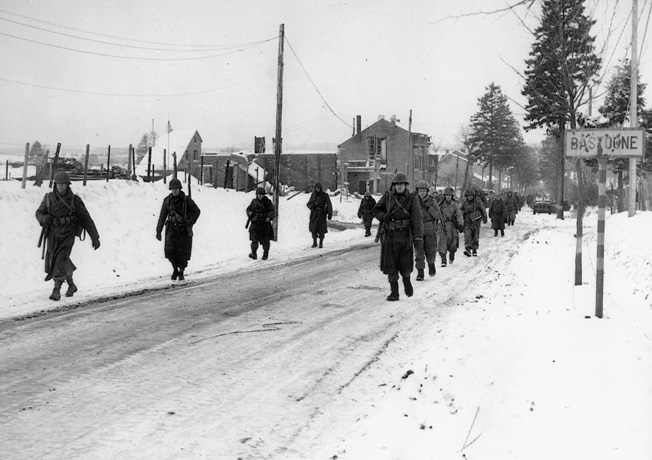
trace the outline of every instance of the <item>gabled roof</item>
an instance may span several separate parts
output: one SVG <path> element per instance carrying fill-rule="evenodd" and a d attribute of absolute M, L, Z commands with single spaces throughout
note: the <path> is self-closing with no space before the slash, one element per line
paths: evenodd
<path fill-rule="evenodd" d="M 364 139 L 366 132 L 374 128 L 374 130 L 385 131 L 394 130 L 401 131 L 406 133 L 410 132 L 407 129 L 403 128 L 395 123 L 390 122 L 383 118 L 378 120 L 374 123 L 370 125 L 365 128 L 359 133 L 360 139 Z M 337 146 L 340 148 L 346 144 L 353 141 L 358 135 L 358 134 L 352 136 L 348 139 L 342 143 Z M 427 135 L 422 133 L 412 132 L 413 135 Z"/>
<path fill-rule="evenodd" d="M 152 161 L 157 167 L 162 168 L 163 151 L 167 151 L 171 164 L 167 165 L 168 170 L 172 170 L 172 153 L 177 152 L 177 163 L 179 163 L 188 146 L 192 141 L 194 136 L 198 135 L 198 141 L 203 142 L 197 130 L 174 130 L 170 133 L 162 134 L 156 141 L 156 145 L 152 147 Z M 138 164 L 136 170 L 136 175 L 147 175 L 147 155 L 145 155 Z"/>

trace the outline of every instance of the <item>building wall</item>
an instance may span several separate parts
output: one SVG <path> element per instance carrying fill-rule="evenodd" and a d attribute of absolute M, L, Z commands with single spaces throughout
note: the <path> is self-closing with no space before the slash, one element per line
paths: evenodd
<path fill-rule="evenodd" d="M 319 180 L 325 189 L 335 190 L 337 187 L 337 155 L 333 153 L 311 153 L 305 154 L 293 153 L 291 154 L 281 154 L 280 159 L 280 174 L 279 179 L 281 183 L 289 186 L 293 186 L 296 190 L 305 190 Z M 275 154 L 256 154 L 256 161 L 260 166 L 272 176 L 274 170 L 275 160 Z"/>
<path fill-rule="evenodd" d="M 409 132 L 392 122 L 383 119 L 378 121 L 339 145 L 339 159 L 342 165 L 343 182 L 348 182 L 348 191 L 361 193 L 365 191 L 360 189 L 360 181 L 373 179 L 374 174 L 373 168 L 368 172 L 353 169 L 353 164 L 373 158 L 370 154 L 369 149 L 368 138 L 375 136 L 386 139 L 386 159 L 380 169 L 379 191 L 388 190 L 391 184 L 391 180 L 395 172 L 408 172 L 410 165 L 410 152 Z M 427 159 L 427 146 L 430 140 L 427 135 L 419 133 L 412 133 L 412 141 L 414 145 L 424 145 L 425 147 L 414 147 L 415 165 L 414 177 L 415 181 L 424 178 L 428 179 L 431 169 Z M 410 188 L 414 189 L 414 184 L 411 184 Z"/>

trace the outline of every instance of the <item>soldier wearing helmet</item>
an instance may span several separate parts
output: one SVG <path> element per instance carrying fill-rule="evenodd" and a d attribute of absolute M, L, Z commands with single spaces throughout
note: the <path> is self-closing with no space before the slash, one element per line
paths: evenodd
<path fill-rule="evenodd" d="M 46 281 L 54 279 L 54 288 L 49 298 L 58 302 L 61 297 L 60 290 L 64 281 L 69 285 L 65 295 L 70 298 L 78 289 L 73 279 L 73 273 L 76 268 L 70 257 L 76 236 L 81 236 L 83 229 L 91 236 L 92 246 L 96 251 L 100 246 L 99 235 L 95 225 L 81 197 L 73 193 L 70 186 L 71 182 L 69 175 L 64 171 L 58 171 L 54 177 L 55 185 L 53 191 L 46 194 L 36 212 L 36 217 L 42 228 L 42 235 L 46 251 L 45 260 Z"/>
<path fill-rule="evenodd" d="M 507 216 L 507 220 L 506 222 L 508 226 L 513 226 L 515 222 L 515 218 L 519 208 L 517 199 L 514 194 L 511 190 L 505 190 L 505 196 L 504 200 Z"/>
<path fill-rule="evenodd" d="M 246 209 L 248 219 L 247 226 L 249 226 L 250 243 L 251 251 L 249 257 L 253 259 L 257 259 L 257 250 L 260 243 L 263 249 L 262 260 L 267 260 L 269 256 L 270 243 L 274 236 L 274 231 L 272 223 L 275 217 L 275 209 L 271 200 L 266 195 L 266 190 L 262 187 L 256 188 L 256 196 Z"/>
<path fill-rule="evenodd" d="M 175 178 L 169 182 L 169 188 L 171 192 L 163 201 L 156 228 L 156 238 L 161 242 L 163 226 L 165 229 L 164 254 L 173 267 L 172 280 L 185 280 L 185 270 L 191 257 L 192 249 L 193 227 L 200 215 L 200 210 L 193 200 L 181 191 L 181 182 Z"/>
<path fill-rule="evenodd" d="M 328 194 L 322 190 L 322 185 L 319 181 L 314 184 L 314 189 L 306 206 L 310 209 L 309 226 L 309 230 L 311 233 L 313 241 L 312 247 L 317 248 L 317 239 L 319 239 L 319 248 L 323 248 L 323 243 L 325 235 L 328 231 L 327 220 L 332 220 L 333 210 L 332 204 Z"/>
<path fill-rule="evenodd" d="M 429 184 L 424 180 L 419 180 L 416 187 L 418 201 L 421 207 L 424 239 L 423 244 L 423 250 L 417 250 L 415 260 L 417 271 L 417 281 L 423 281 L 426 260 L 429 268 L 429 276 L 432 277 L 436 275 L 435 261 L 437 252 L 437 228 L 441 220 L 441 214 L 438 202 L 429 194 Z"/>
<path fill-rule="evenodd" d="M 413 246 L 418 251 L 423 249 L 423 223 L 420 206 L 417 197 L 406 188 L 409 183 L 405 174 L 398 171 L 393 177 L 391 189 L 383 195 L 373 209 L 373 216 L 382 223 L 379 232 L 381 247 L 380 270 L 388 276 L 391 292 L 387 298 L 388 302 L 399 300 L 398 280 L 400 275 L 403 280 L 405 294 L 409 297 L 413 295 L 413 287 L 410 280 L 410 275 L 413 270 L 414 253 Z"/>
<path fill-rule="evenodd" d="M 487 224 L 487 214 L 483 203 L 476 195 L 474 190 L 470 189 L 465 192 L 465 199 L 461 205 L 460 209 L 464 219 L 464 233 L 465 247 L 464 254 L 468 257 L 472 256 L 477 256 L 477 250 L 479 246 L 480 220 Z"/>
<path fill-rule="evenodd" d="M 454 191 L 452 187 L 446 187 L 443 194 L 445 198 L 439 203 L 441 215 L 441 224 L 439 228 L 438 243 L 438 249 L 440 254 L 442 267 L 446 267 L 448 263 L 453 264 L 456 252 L 459 246 L 459 236 L 458 232 L 463 228 L 463 218 L 458 204 L 454 197 Z"/>
<path fill-rule="evenodd" d="M 365 237 L 371 236 L 371 227 L 373 219 L 373 214 L 372 210 L 376 203 L 376 200 L 372 197 L 371 193 L 367 191 L 362 199 L 357 213 L 358 217 L 362 219 L 365 227 Z"/>

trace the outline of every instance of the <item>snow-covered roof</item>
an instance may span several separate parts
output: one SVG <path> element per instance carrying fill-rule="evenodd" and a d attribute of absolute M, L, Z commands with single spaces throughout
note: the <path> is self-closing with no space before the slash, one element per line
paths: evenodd
<path fill-rule="evenodd" d="M 179 162 L 187 147 L 192 142 L 193 136 L 198 132 L 195 130 L 174 130 L 170 133 L 163 134 L 156 140 L 156 144 L 152 148 L 152 163 L 161 168 L 163 165 L 163 156 L 164 150 L 169 153 L 170 163 L 173 161 L 171 156 L 173 152 L 177 152 L 177 163 Z M 136 175 L 147 175 L 147 166 L 148 160 L 146 154 L 138 164 L 136 170 Z M 169 164 L 167 169 L 171 169 L 171 164 Z"/>

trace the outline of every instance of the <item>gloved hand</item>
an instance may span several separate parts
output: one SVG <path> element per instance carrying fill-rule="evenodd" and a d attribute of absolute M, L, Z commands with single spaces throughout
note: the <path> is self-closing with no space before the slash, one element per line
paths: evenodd
<path fill-rule="evenodd" d="M 423 240 L 419 239 L 416 239 L 414 244 L 417 251 L 423 251 L 424 245 L 424 244 Z"/>
<path fill-rule="evenodd" d="M 328 220 L 331 220 L 332 219 L 332 215 L 328 215 Z"/>
<path fill-rule="evenodd" d="M 487 218 L 485 218 L 487 217 L 483 218 L 483 223 L 486 224 L 487 224 Z"/>
<path fill-rule="evenodd" d="M 160 232 L 157 232 L 156 234 L 156 238 L 159 242 L 160 240 L 161 242 L 162 236 Z"/>
<path fill-rule="evenodd" d="M 42 226 L 46 226 L 51 224 L 53 219 L 51 215 L 47 214 L 43 216 L 42 222 Z"/>
<path fill-rule="evenodd" d="M 94 250 L 96 250 L 100 247 L 100 243 L 99 239 L 96 239 L 92 240 L 92 246 Z"/>
<path fill-rule="evenodd" d="M 383 217 L 383 220 L 386 222 L 388 222 L 392 220 L 392 215 L 389 213 L 385 213 Z"/>

